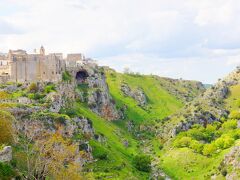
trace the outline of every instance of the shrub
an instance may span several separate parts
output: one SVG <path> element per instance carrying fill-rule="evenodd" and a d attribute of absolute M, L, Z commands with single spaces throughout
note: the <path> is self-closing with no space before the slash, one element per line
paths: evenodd
<path fill-rule="evenodd" d="M 204 146 L 202 151 L 203 155 L 209 156 L 213 154 L 216 150 L 216 146 L 213 144 L 208 144 L 204 145 Z"/>
<path fill-rule="evenodd" d="M 235 111 L 237 110 L 233 111 L 229 114 L 229 118 L 234 119 L 240 119 L 240 111 Z"/>
<path fill-rule="evenodd" d="M 0 179 L 4 180 L 5 178 L 5 180 L 14 178 L 16 175 L 16 173 L 10 165 L 0 162 Z"/>
<path fill-rule="evenodd" d="M 226 135 L 224 135 L 219 138 L 214 142 L 216 147 L 217 147 L 221 149 L 225 149 L 229 147 L 231 147 L 231 146 L 234 142 L 234 138 L 230 137 L 232 136 Z"/>
<path fill-rule="evenodd" d="M 203 143 L 202 145 L 199 141 L 193 140 L 192 140 L 190 144 L 190 148 L 194 150 L 196 152 L 201 153 L 203 148 Z"/>
<path fill-rule="evenodd" d="M 0 99 L 7 99 L 11 98 L 11 95 L 6 92 L 2 91 L 0 91 Z"/>
<path fill-rule="evenodd" d="M 135 167 L 140 171 L 146 172 L 150 172 L 151 168 L 151 161 L 150 156 L 144 155 L 136 155 L 134 158 L 133 162 Z"/>
<path fill-rule="evenodd" d="M 0 133 L 1 131 L 0 136 L 0 144 L 9 144 L 13 143 L 14 139 L 13 137 L 14 133 L 14 131 L 12 127 L 12 120 L 15 118 L 11 116 L 10 113 L 3 111 L 0 110 Z"/>
<path fill-rule="evenodd" d="M 106 160 L 107 160 L 108 156 L 108 155 L 107 151 L 103 148 L 99 146 L 95 146 L 93 149 L 93 156 L 95 159 Z"/>
<path fill-rule="evenodd" d="M 37 84 L 35 83 L 31 83 L 29 87 L 29 91 L 33 93 L 37 92 L 38 90 Z"/>
<path fill-rule="evenodd" d="M 229 120 L 225 122 L 224 122 L 222 126 L 224 129 L 236 129 L 237 127 L 237 120 Z"/>
<path fill-rule="evenodd" d="M 44 87 L 44 92 L 48 94 L 48 93 L 53 92 L 55 91 L 55 87 L 54 84 L 50 84 L 52 85 L 48 85 Z"/>
<path fill-rule="evenodd" d="M 192 140 L 190 137 L 183 137 L 176 139 L 174 142 L 174 146 L 180 148 L 185 147 L 189 147 Z"/>
<path fill-rule="evenodd" d="M 72 77 L 68 71 L 66 71 L 62 73 L 62 80 L 65 81 L 71 81 L 72 79 Z"/>

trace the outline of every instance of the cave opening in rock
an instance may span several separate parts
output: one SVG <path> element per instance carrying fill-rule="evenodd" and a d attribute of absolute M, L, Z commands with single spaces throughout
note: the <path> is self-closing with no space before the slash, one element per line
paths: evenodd
<path fill-rule="evenodd" d="M 85 83 L 88 76 L 89 76 L 86 70 L 80 70 L 82 71 L 78 71 L 76 75 L 76 79 L 78 83 Z"/>

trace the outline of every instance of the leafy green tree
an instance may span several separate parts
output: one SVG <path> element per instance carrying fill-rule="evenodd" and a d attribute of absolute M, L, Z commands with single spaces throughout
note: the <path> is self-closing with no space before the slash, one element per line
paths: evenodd
<path fill-rule="evenodd" d="M 203 143 L 202 145 L 199 141 L 195 140 L 192 140 L 190 144 L 190 148 L 192 149 L 196 152 L 201 153 L 203 148 Z"/>
<path fill-rule="evenodd" d="M 236 129 L 237 127 L 237 120 L 233 119 L 231 120 L 229 120 L 223 123 L 222 127 L 225 129 Z"/>
<path fill-rule="evenodd" d="M 232 111 L 229 115 L 229 118 L 234 119 L 240 119 L 240 111 L 234 110 L 236 111 Z"/>
<path fill-rule="evenodd" d="M 202 150 L 203 155 L 209 156 L 213 154 L 216 150 L 216 146 L 213 144 L 206 144 L 205 146 L 204 144 L 203 152 Z"/>
<path fill-rule="evenodd" d="M 226 135 L 224 135 L 219 138 L 214 142 L 216 147 L 217 147 L 221 149 L 225 149 L 229 147 L 231 147 L 231 146 L 234 142 L 234 138 L 230 137 L 232 136 Z"/>
<path fill-rule="evenodd" d="M 146 172 L 150 172 L 151 168 L 151 161 L 150 156 L 146 155 L 136 155 L 134 158 L 133 162 L 135 167 L 140 171 Z"/>
<path fill-rule="evenodd" d="M 180 148 L 185 147 L 189 147 L 191 143 L 192 139 L 191 137 L 180 137 L 182 138 L 177 138 L 174 142 L 174 146 Z"/>
<path fill-rule="evenodd" d="M 29 87 L 29 91 L 32 93 L 36 93 L 38 90 L 37 84 L 35 83 L 31 83 Z"/>
<path fill-rule="evenodd" d="M 10 113 L 3 111 L 0 110 L 0 144 L 10 144 L 14 142 L 14 130 L 12 126 L 12 122 L 14 119 L 14 118 Z"/>

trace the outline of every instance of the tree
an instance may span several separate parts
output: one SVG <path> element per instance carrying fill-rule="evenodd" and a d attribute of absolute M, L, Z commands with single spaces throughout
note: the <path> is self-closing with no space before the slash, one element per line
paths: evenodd
<path fill-rule="evenodd" d="M 179 140 L 179 138 L 174 141 L 174 146 L 180 148 L 185 147 L 189 147 L 191 143 L 192 139 L 189 137 L 181 137 Z"/>
<path fill-rule="evenodd" d="M 140 171 L 149 172 L 150 172 L 151 168 L 151 161 L 150 156 L 144 155 L 136 155 L 134 158 L 133 162 L 135 167 Z"/>
<path fill-rule="evenodd" d="M 240 119 L 240 111 L 235 111 L 237 110 L 233 111 L 229 114 L 229 118 L 234 119 Z"/>
<path fill-rule="evenodd" d="M 203 154 L 204 155 L 209 156 L 213 154 L 216 150 L 216 148 L 214 144 L 205 144 L 202 152 Z"/>
<path fill-rule="evenodd" d="M 29 126 L 30 130 L 26 131 L 22 134 L 21 140 L 21 144 L 26 154 L 26 173 L 23 175 L 25 179 L 44 179 L 48 178 L 53 179 L 71 179 L 75 180 L 82 179 L 80 174 L 81 166 L 76 160 L 81 158 L 77 148 L 79 148 L 69 140 L 65 139 L 58 133 L 53 134 L 43 130 L 41 132 L 34 130 L 35 126 L 30 128 Z M 19 170 L 24 171 L 24 168 Z"/>
<path fill-rule="evenodd" d="M 229 120 L 223 123 L 222 127 L 225 129 L 236 129 L 237 127 L 237 120 L 232 119 L 234 120 Z"/>
<path fill-rule="evenodd" d="M 39 153 L 40 161 L 42 161 L 42 166 L 35 168 L 39 172 L 46 172 L 43 174 L 46 174 L 54 179 L 81 179 L 80 172 L 80 164 L 78 164 L 74 161 L 78 158 L 80 158 L 80 155 L 77 150 L 77 146 L 73 144 L 72 143 L 72 142 L 63 138 L 59 133 L 54 133 L 56 134 L 47 134 L 44 140 L 37 141 L 36 144 L 36 148 Z"/>
<path fill-rule="evenodd" d="M 13 123 L 14 118 L 10 113 L 3 111 L 0 110 L 0 144 L 10 144 L 14 142 L 14 130 L 12 126 L 12 121 Z"/>
<path fill-rule="evenodd" d="M 216 148 L 217 147 L 221 149 L 225 149 L 231 146 L 234 142 L 234 138 L 230 137 L 232 136 L 226 135 L 224 135 L 222 136 L 215 141 Z"/>
<path fill-rule="evenodd" d="M 194 151 L 199 153 L 202 152 L 203 147 L 203 143 L 202 145 L 199 141 L 195 140 L 192 140 L 190 146 L 190 148 L 194 150 Z"/>
<path fill-rule="evenodd" d="M 37 84 L 35 83 L 31 83 L 29 87 L 29 91 L 33 93 L 36 93 L 38 90 Z"/>

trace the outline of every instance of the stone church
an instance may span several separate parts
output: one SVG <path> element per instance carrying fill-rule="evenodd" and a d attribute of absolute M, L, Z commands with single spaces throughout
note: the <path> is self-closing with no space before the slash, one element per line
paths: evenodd
<path fill-rule="evenodd" d="M 0 54 L 0 82 L 17 82 L 21 83 L 26 82 L 56 82 L 61 80 L 62 74 L 67 68 L 74 67 L 84 64 L 87 60 L 85 58 L 82 54 L 68 54 L 64 60 L 62 53 L 54 53 L 46 54 L 43 45 L 37 54 L 36 49 L 33 54 L 29 54 L 23 50 L 9 50 L 9 54 Z"/>

